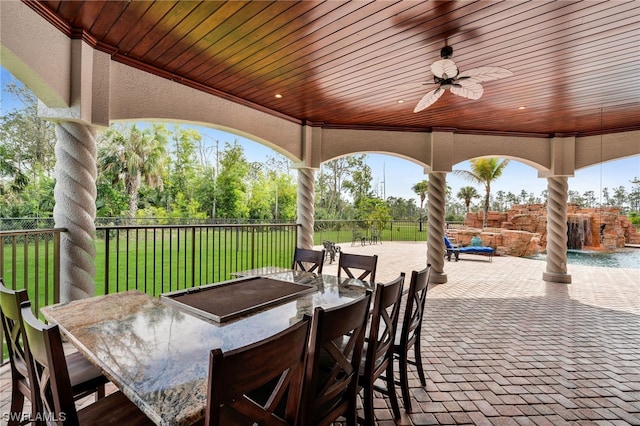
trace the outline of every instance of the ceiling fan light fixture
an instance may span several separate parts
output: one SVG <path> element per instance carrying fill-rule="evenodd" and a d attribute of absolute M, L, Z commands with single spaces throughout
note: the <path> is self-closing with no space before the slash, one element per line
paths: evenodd
<path fill-rule="evenodd" d="M 460 72 L 454 61 L 449 58 L 453 55 L 453 48 L 450 46 L 446 46 L 441 49 L 440 54 L 442 59 L 436 61 L 431 64 L 430 68 L 434 78 L 434 84 L 439 86 L 423 96 L 414 109 L 414 113 L 423 110 L 436 102 L 445 90 L 449 90 L 456 95 L 467 99 L 476 100 L 480 98 L 484 91 L 481 82 L 489 81 L 511 76 L 512 72 L 504 68 L 493 66 L 479 67 Z"/>
<path fill-rule="evenodd" d="M 446 59 L 450 58 L 453 54 L 453 48 L 450 46 L 446 46 L 442 48 L 440 52 L 440 56 L 445 59 Z"/>

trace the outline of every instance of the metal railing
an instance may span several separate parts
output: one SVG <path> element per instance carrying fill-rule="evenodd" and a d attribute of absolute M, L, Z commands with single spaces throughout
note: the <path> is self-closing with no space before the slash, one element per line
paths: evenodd
<path fill-rule="evenodd" d="M 232 273 L 243 270 L 257 268 L 268 265 L 290 267 L 297 240 L 298 224 L 225 224 L 214 225 L 96 226 L 96 265 L 95 294 L 100 295 L 129 290 L 138 290 L 152 295 L 232 279 Z M 60 301 L 60 240 L 63 229 L 39 229 L 41 230 L 0 231 L 0 274 L 6 286 L 12 289 L 27 289 L 35 313 L 43 307 Z M 0 329 L 0 344 L 3 349 L 0 358 L 0 364 L 7 361 L 5 338 Z"/>
<path fill-rule="evenodd" d="M 11 289 L 27 289 L 28 295 L 36 313 L 41 307 L 59 302 L 60 290 L 60 236 L 64 229 L 39 229 L 37 230 L 9 231 L 0 231 L 0 276 L 3 280 L 5 286 Z M 4 332 L 0 326 L 0 340 L 1 346 L 0 365 L 6 361 L 6 349 Z"/>
<path fill-rule="evenodd" d="M 30 298 L 37 307 L 59 302 L 60 258 L 60 236 L 64 229 L 40 229 L 38 230 L 10 231 L 0 231 L 0 274 L 6 286 L 12 289 L 27 289 Z"/>
<path fill-rule="evenodd" d="M 354 233 L 360 234 L 366 237 L 374 232 L 379 242 L 390 241 L 426 241 L 427 237 L 427 221 L 425 217 L 421 223 L 417 220 L 395 220 L 386 222 L 381 226 L 367 221 L 351 220 L 316 220 L 314 224 L 314 244 L 319 245 L 325 240 L 340 243 L 352 242 Z"/>
<path fill-rule="evenodd" d="M 168 225 L 146 226 L 97 226 L 97 255 L 96 294 L 105 294 L 136 289 L 152 295 L 231 279 L 233 272 L 270 265 L 286 267 L 290 266 L 297 239 L 297 224 L 227 225 Z"/>

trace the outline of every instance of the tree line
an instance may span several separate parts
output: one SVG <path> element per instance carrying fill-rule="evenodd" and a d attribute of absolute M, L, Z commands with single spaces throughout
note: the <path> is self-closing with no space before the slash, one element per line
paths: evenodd
<path fill-rule="evenodd" d="M 297 178 L 287 158 L 275 152 L 263 162 L 248 162 L 243 148 L 238 142 L 216 141 L 215 147 L 204 143 L 202 135 L 195 129 L 156 123 L 128 123 L 113 125 L 99 133 L 97 140 L 98 166 L 96 209 L 98 217 L 147 218 L 165 219 L 184 218 L 227 218 L 266 221 L 293 221 L 296 215 Z M 50 217 L 53 211 L 55 133 L 52 124 L 37 117 L 37 98 L 20 84 L 8 83 L 3 90 L 14 98 L 18 107 L 4 114 L 0 123 L 0 216 L 5 217 Z M 365 153 L 340 158 L 323 163 L 316 175 L 316 194 L 315 217 L 319 220 L 357 219 L 372 225 L 382 226 L 389 220 L 422 220 L 426 215 L 425 201 L 428 193 L 428 180 L 419 181 L 411 188 L 419 201 L 392 196 L 384 198 L 372 186 L 372 171 Z M 480 209 L 503 211 L 515 204 L 546 202 L 546 190 L 537 197 L 523 189 L 520 194 L 491 192 L 491 184 L 498 179 L 509 161 L 493 158 L 471 159 L 471 170 L 453 171 L 485 189 L 483 194 L 473 186 L 462 187 L 455 195 L 447 188 L 447 220 L 463 220 L 466 212 Z M 588 207 L 600 205 L 618 205 L 629 211 L 640 211 L 640 180 L 634 178 L 630 192 L 622 185 L 613 189 L 604 188 L 599 199 L 593 190 L 581 194 L 569 190 L 569 201 Z"/>

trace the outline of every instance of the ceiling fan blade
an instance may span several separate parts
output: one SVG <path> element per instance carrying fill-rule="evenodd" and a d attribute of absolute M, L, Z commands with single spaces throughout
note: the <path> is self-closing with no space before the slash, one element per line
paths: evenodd
<path fill-rule="evenodd" d="M 513 75 L 513 73 L 505 68 L 489 66 L 490 67 L 479 67 L 464 71 L 458 76 L 458 80 L 471 80 L 477 82 L 484 82 L 498 79 L 508 77 Z"/>
<path fill-rule="evenodd" d="M 436 77 L 445 79 L 454 77 L 458 75 L 458 69 L 454 61 L 450 59 L 444 59 L 434 62 L 430 67 L 431 71 Z"/>
<path fill-rule="evenodd" d="M 456 82 L 450 89 L 451 92 L 459 96 L 470 99 L 477 100 L 482 96 L 483 92 L 483 88 L 480 84 L 475 82 L 471 80 L 461 80 Z"/>
<path fill-rule="evenodd" d="M 427 108 L 440 98 L 445 90 L 439 87 L 426 94 L 419 102 L 414 109 L 414 114 L 422 110 Z"/>

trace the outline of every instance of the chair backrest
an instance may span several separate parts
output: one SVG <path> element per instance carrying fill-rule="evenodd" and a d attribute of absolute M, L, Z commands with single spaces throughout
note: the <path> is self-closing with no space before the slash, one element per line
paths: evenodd
<path fill-rule="evenodd" d="M 300 248 L 296 247 L 294 254 L 292 268 L 294 270 L 299 270 L 309 272 L 316 272 L 319 276 L 322 272 L 325 254 L 326 250 L 313 250 Z"/>
<path fill-rule="evenodd" d="M 307 359 L 302 402 L 302 410 L 299 425 L 328 424 L 343 415 L 354 420 L 356 415 L 356 401 L 358 376 L 371 297 L 371 293 L 367 291 L 365 295 L 347 304 L 325 310 L 319 307 L 314 310 Z"/>
<path fill-rule="evenodd" d="M 27 382 L 29 376 L 28 350 L 25 346 L 24 333 L 21 312 L 21 303 L 28 300 L 27 290 L 12 290 L 6 287 L 2 278 L 0 278 L 0 317 L 2 321 L 2 327 L 7 343 L 12 375 L 12 380 Z M 29 385 L 31 397 L 30 401 L 37 401 L 37 391 L 33 386 Z"/>
<path fill-rule="evenodd" d="M 454 247 L 450 241 L 447 236 L 444 236 L 444 240 L 446 248 L 449 249 L 453 249 Z"/>
<path fill-rule="evenodd" d="M 380 283 L 376 285 L 373 308 L 372 307 L 371 316 L 364 368 L 364 376 L 371 378 L 370 382 L 373 382 L 384 373 L 388 365 L 393 359 L 393 350 L 400 310 L 402 290 L 405 278 L 405 274 L 401 273 L 399 277 L 386 284 Z"/>
<path fill-rule="evenodd" d="M 361 255 L 345 253 L 341 253 L 339 258 L 338 277 L 341 277 L 343 270 L 349 278 L 356 278 L 360 280 L 364 280 L 368 277 L 371 284 L 375 284 L 375 279 L 378 256 L 376 255 Z M 351 269 L 362 270 L 361 274 L 357 277 L 352 271 Z"/>
<path fill-rule="evenodd" d="M 400 330 L 400 345 L 407 348 L 413 344 L 420 333 L 430 274 L 432 265 L 428 264 L 427 267 L 420 271 L 412 271 L 412 273 L 407 298 L 402 326 Z"/>
<path fill-rule="evenodd" d="M 209 426 L 239 423 L 246 424 L 256 423 L 263 425 L 294 425 L 299 414 L 304 366 L 311 319 L 306 315 L 302 321 L 271 337 L 248 346 L 224 353 L 219 349 L 211 350 L 208 386 L 208 397 L 205 424 Z"/>
<path fill-rule="evenodd" d="M 32 312 L 30 302 L 26 301 L 21 304 L 21 312 L 28 351 L 28 361 L 32 363 L 34 376 L 29 378 L 37 385 L 39 392 L 39 399 L 44 416 L 52 423 L 61 426 L 78 425 L 78 417 L 74 402 L 71 384 L 59 329 L 57 325 L 47 325 L 40 321 Z"/>

